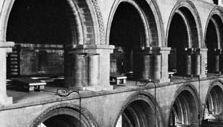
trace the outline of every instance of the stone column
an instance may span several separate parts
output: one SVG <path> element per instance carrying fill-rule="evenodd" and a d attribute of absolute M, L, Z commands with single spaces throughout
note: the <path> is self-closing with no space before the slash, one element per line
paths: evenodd
<path fill-rule="evenodd" d="M 144 52 L 144 63 L 149 65 L 144 65 L 143 78 L 145 79 L 149 79 L 151 80 L 160 82 L 160 83 L 164 82 L 168 82 L 170 81 L 168 73 L 168 56 L 170 52 L 170 48 L 164 47 L 148 47 L 150 48 L 146 48 Z"/>
<path fill-rule="evenodd" d="M 85 68 L 86 64 L 86 54 L 82 53 L 75 53 L 70 51 L 66 51 L 64 59 L 65 69 L 64 73 L 65 79 L 65 87 L 70 88 L 79 89 L 79 90 L 83 88 L 83 86 L 86 86 L 86 69 L 88 68 Z"/>
<path fill-rule="evenodd" d="M 222 75 L 223 72 L 223 50 L 221 48 L 220 61 L 220 71 Z"/>
<path fill-rule="evenodd" d="M 167 64 L 169 64 L 168 61 L 169 56 L 171 49 L 172 48 L 166 47 L 162 47 L 160 51 L 161 55 L 161 78 L 160 82 L 170 82 L 168 68 L 169 65 Z"/>
<path fill-rule="evenodd" d="M 186 76 L 192 76 L 192 59 L 193 49 L 191 48 L 185 48 L 185 54 L 186 64 L 186 68 L 185 72 Z"/>
<path fill-rule="evenodd" d="M 197 48 L 195 50 L 194 48 L 194 53 L 193 58 L 194 56 L 193 61 L 194 59 L 193 70 L 193 74 L 196 76 L 200 76 L 201 72 L 201 57 L 200 50 L 201 49 Z"/>
<path fill-rule="evenodd" d="M 13 100 L 12 102 L 12 97 L 8 97 L 7 95 L 7 91 L 6 86 L 7 85 L 6 78 L 7 73 L 6 70 L 6 58 L 7 52 L 11 52 L 12 48 L 14 44 L 13 42 L 1 42 L 0 47 L 0 67 L 1 65 L 0 69 L 1 67 L 0 76 L 0 105 L 5 105 L 12 104 Z"/>
<path fill-rule="evenodd" d="M 110 85 L 110 55 L 113 51 L 114 47 L 113 46 L 105 45 L 81 45 L 77 47 L 68 52 L 71 54 L 76 54 L 74 55 L 81 54 L 85 54 L 84 59 L 85 57 L 85 62 L 84 62 L 81 64 L 85 63 L 81 70 L 83 71 L 78 71 L 83 73 L 81 74 L 77 73 L 77 74 L 81 75 L 77 77 L 82 77 L 79 82 L 83 82 L 79 85 L 75 84 L 70 84 L 75 87 L 77 86 L 80 87 L 83 89 L 95 91 L 106 90 L 110 90 L 114 88 Z M 65 76 L 65 82 L 66 82 L 72 83 L 71 82 L 75 83 L 74 81 L 76 80 L 75 77 L 69 77 L 73 75 L 68 75 L 68 77 Z M 74 68 L 73 70 L 68 68 L 68 72 L 64 72 L 70 74 L 76 74 L 76 72 L 72 72 L 76 70 Z M 80 63 L 78 61 L 74 61 L 75 63 L 73 64 L 70 64 L 73 66 L 78 65 L 80 64 L 75 64 L 76 63 Z M 72 79 L 72 81 L 69 81 L 68 79 Z M 84 83 L 86 80 L 86 84 Z M 75 67 L 70 67 L 73 68 Z"/>
<path fill-rule="evenodd" d="M 220 73 L 220 61 L 221 49 L 214 49 L 215 54 L 214 55 L 214 71 L 213 69 L 214 73 Z"/>

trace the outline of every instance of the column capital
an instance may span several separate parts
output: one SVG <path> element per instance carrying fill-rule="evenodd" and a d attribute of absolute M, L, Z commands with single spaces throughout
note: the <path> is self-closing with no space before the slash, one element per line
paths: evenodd
<path fill-rule="evenodd" d="M 194 51 L 198 53 L 203 52 L 207 52 L 209 50 L 206 48 L 194 48 Z"/>
<path fill-rule="evenodd" d="M 6 42 L 0 42 L 0 49 L 5 49 L 6 52 L 11 52 L 12 51 L 12 47 L 16 44 L 13 42 L 10 41 Z"/>
<path fill-rule="evenodd" d="M 171 50 L 171 48 L 169 47 L 147 47 L 146 49 L 145 47 L 144 53 L 147 54 L 151 54 L 158 55 L 164 53 L 165 53 L 169 54 Z"/>
<path fill-rule="evenodd" d="M 11 41 L 7 41 L 5 42 L 0 42 L 0 48 L 12 48 L 15 44 L 16 43 Z"/>

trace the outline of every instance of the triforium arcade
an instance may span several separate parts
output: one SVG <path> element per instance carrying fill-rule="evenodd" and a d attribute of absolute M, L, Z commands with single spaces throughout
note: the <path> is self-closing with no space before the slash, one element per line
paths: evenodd
<path fill-rule="evenodd" d="M 217 0 L 91 0 L 0 0 L 0 123 L 0 127 L 223 127 L 223 13 L 223 0 Z"/>

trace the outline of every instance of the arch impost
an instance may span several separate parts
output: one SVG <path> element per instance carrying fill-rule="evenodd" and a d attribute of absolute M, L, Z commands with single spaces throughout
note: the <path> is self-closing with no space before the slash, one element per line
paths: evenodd
<path fill-rule="evenodd" d="M 76 47 L 69 50 L 69 52 L 76 53 L 102 53 L 103 50 L 103 54 L 105 52 L 111 53 L 113 52 L 114 46 L 112 45 L 80 45 L 76 46 Z"/>
<path fill-rule="evenodd" d="M 0 49 L 3 49 L 7 52 L 11 52 L 12 51 L 12 47 L 16 44 L 13 42 L 8 42 L 10 41 L 6 42 L 0 42 Z"/>
<path fill-rule="evenodd" d="M 146 49 L 145 47 L 144 53 L 147 54 L 152 54 L 156 55 L 157 53 L 157 55 L 161 54 L 165 54 L 163 53 L 168 54 L 169 54 L 171 50 L 171 48 L 167 47 L 147 47 Z"/>

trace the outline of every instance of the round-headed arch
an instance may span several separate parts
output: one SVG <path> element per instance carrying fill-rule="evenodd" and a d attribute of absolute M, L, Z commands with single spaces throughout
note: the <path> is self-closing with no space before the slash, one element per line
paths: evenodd
<path fill-rule="evenodd" d="M 163 29 L 161 17 L 158 6 L 154 0 L 116 0 L 113 4 L 112 9 L 111 9 L 107 25 L 106 36 L 106 43 L 109 44 L 110 44 L 110 40 L 111 30 L 113 26 L 112 25 L 115 15 L 116 17 L 116 12 L 120 5 L 124 4 L 122 3 L 127 3 L 134 7 L 137 11 L 137 12 L 140 16 L 141 19 L 143 23 L 144 29 L 144 34 L 145 38 L 143 44 L 144 42 L 145 47 L 156 46 L 162 46 L 163 44 L 163 40 L 162 42 L 163 36 Z"/>
<path fill-rule="evenodd" d="M 76 0 L 78 1 L 70 0 L 66 0 L 62 1 L 68 5 L 65 9 L 71 9 L 67 11 L 69 14 L 64 15 L 72 17 L 69 19 L 71 24 L 70 28 L 72 39 L 72 46 L 77 45 L 102 43 L 99 41 L 103 40 L 104 37 L 100 36 L 98 36 L 103 29 L 103 26 L 99 19 L 100 19 L 100 15 L 98 10 L 97 7 L 94 2 L 86 0 Z M 0 35 L 0 40 L 4 42 L 7 41 L 7 30 L 9 18 L 11 14 L 11 12 L 16 3 L 23 1 L 21 0 L 4 0 L 1 12 L 2 13 L 0 19 L 1 22 L 0 27 L 1 34 Z M 61 17 L 61 21 L 63 18 L 65 17 Z M 44 1 L 39 1 L 40 3 Z M 29 8 L 28 6 L 27 9 Z M 73 39 L 75 38 L 76 40 Z"/>
<path fill-rule="evenodd" d="M 222 49 L 223 47 L 223 43 L 221 43 L 223 40 L 223 15 L 221 10 L 217 7 L 216 7 L 214 8 L 213 8 L 211 12 L 210 12 L 206 23 L 204 36 L 204 40 L 205 44 L 204 45 L 203 43 L 204 47 L 208 48 L 209 47 L 208 38 L 209 40 L 208 35 L 210 34 L 209 31 L 211 31 L 211 26 L 213 26 L 214 31 L 212 31 L 213 33 L 211 34 L 217 34 L 215 35 L 216 39 L 215 37 L 216 42 L 211 42 L 216 44 L 212 44 L 215 48 L 220 49 Z"/>
<path fill-rule="evenodd" d="M 167 46 L 178 45 L 173 43 L 182 43 L 180 42 L 171 42 L 174 41 L 179 41 L 180 39 L 181 38 L 177 39 L 170 35 L 176 35 L 176 31 L 178 31 L 173 29 L 177 28 L 176 29 L 178 28 L 173 26 L 176 26 L 176 20 L 180 22 L 177 23 L 181 22 L 180 28 L 184 29 L 181 31 L 182 35 L 185 39 L 186 41 L 184 42 L 185 48 L 199 48 L 201 47 L 202 37 L 202 33 L 201 24 L 198 12 L 196 9 L 196 8 L 192 2 L 187 0 L 183 0 L 185 1 L 177 1 L 170 15 L 167 27 L 166 34 L 166 44 Z"/>
<path fill-rule="evenodd" d="M 83 108 L 81 108 L 77 105 L 74 105 L 66 103 L 62 103 L 51 107 L 43 111 L 33 122 L 30 126 L 31 127 L 38 127 L 47 126 L 45 127 L 58 126 L 75 127 L 79 126 L 84 127 L 98 127 L 98 126 L 92 114 L 87 110 Z"/>
<path fill-rule="evenodd" d="M 157 103 L 154 97 L 151 95 L 147 93 L 135 93 L 128 98 L 121 109 L 116 119 L 114 127 L 120 126 L 120 125 L 124 127 L 152 127 L 154 126 L 159 127 L 163 127 L 163 121 L 160 108 Z"/>
<path fill-rule="evenodd" d="M 223 70 L 222 69 L 221 65 L 222 63 L 220 60 L 221 51 L 223 48 L 223 17 L 222 12 L 218 7 L 214 7 L 216 8 L 213 8 L 208 17 L 205 28 L 204 39 L 204 48 L 205 46 L 208 50 L 207 54 L 208 56 L 207 62 L 208 72 L 211 73 L 218 73 Z"/>
<path fill-rule="evenodd" d="M 209 118 L 214 119 L 221 119 L 222 121 L 223 107 L 223 88 L 222 81 L 217 81 L 219 80 L 212 82 L 208 89 L 207 94 L 205 99 L 204 116 L 204 120 L 211 119 Z M 213 117 L 210 117 L 211 116 Z"/>
<path fill-rule="evenodd" d="M 195 88 L 191 85 L 183 85 L 185 86 L 181 86 L 176 92 L 175 97 L 171 105 L 169 115 L 169 121 L 168 125 L 169 127 L 174 126 L 191 125 L 195 125 L 199 123 L 198 116 L 200 112 L 201 108 L 200 101 L 198 94 Z"/>

